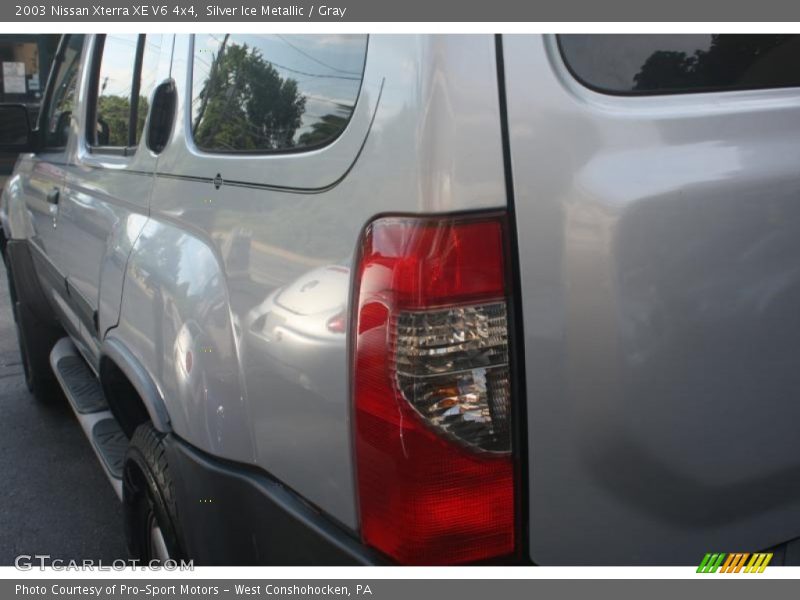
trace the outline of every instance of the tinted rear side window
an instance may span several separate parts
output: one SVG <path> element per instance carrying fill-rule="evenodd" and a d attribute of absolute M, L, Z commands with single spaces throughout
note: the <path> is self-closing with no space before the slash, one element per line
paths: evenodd
<path fill-rule="evenodd" d="M 125 147 L 129 145 L 129 130 L 131 114 L 132 83 L 134 76 L 134 65 L 136 64 L 139 36 L 134 34 L 105 35 L 99 73 L 96 106 L 96 119 L 92 143 L 105 146 Z"/>
<path fill-rule="evenodd" d="M 366 55 L 367 35 L 259 35 L 219 34 L 215 35 L 196 35 L 194 42 L 191 125 L 194 142 L 202 150 L 213 152 L 262 152 L 298 150 L 321 146 L 336 138 L 349 122 L 359 93 Z"/>
<path fill-rule="evenodd" d="M 800 85 L 800 72 L 797 68 L 797 57 L 800 50 L 800 36 L 788 34 L 742 35 L 736 34 L 675 35 L 560 35 L 558 39 L 563 59 L 574 76 L 586 86 L 602 92 L 620 94 L 661 94 L 763 88 L 791 87 Z"/>
<path fill-rule="evenodd" d="M 155 87 L 159 61 L 168 37 L 162 34 L 144 35 L 128 34 L 98 35 L 95 78 L 92 98 L 94 117 L 86 135 L 90 145 L 107 149 L 133 147 L 139 142 L 149 109 L 148 98 Z"/>

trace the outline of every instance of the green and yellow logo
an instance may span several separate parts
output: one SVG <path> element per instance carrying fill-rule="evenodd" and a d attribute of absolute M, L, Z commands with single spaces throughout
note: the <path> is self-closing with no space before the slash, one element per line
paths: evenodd
<path fill-rule="evenodd" d="M 746 573 L 763 573 L 769 564 L 773 557 L 773 553 L 706 553 L 697 570 L 698 573 L 737 573 L 741 572 Z"/>

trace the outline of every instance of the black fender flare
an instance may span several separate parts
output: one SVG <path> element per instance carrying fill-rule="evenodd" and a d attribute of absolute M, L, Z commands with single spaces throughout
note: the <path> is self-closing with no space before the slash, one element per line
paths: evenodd
<path fill-rule="evenodd" d="M 172 431 L 170 418 L 161 392 L 148 372 L 134 355 L 120 339 L 112 337 L 108 337 L 102 342 L 100 351 L 101 363 L 104 358 L 113 362 L 126 376 L 138 393 L 149 415 L 154 427 L 161 433 L 168 433 Z"/>

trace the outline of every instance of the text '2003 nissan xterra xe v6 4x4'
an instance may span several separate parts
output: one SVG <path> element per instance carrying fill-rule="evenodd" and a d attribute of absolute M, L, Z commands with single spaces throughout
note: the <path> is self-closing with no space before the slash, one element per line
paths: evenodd
<path fill-rule="evenodd" d="M 800 531 L 800 82 L 794 63 L 800 43 L 795 35 L 680 35 L 458 36 L 69 34 L 61 42 L 35 128 L 21 106 L 0 106 L 0 142 L 22 153 L 2 195 L 2 239 L 27 383 L 40 401 L 66 396 L 125 508 L 125 529 L 132 554 L 142 559 L 191 558 L 202 564 L 466 564 L 696 564 L 708 549 L 768 550 L 789 562 Z"/>

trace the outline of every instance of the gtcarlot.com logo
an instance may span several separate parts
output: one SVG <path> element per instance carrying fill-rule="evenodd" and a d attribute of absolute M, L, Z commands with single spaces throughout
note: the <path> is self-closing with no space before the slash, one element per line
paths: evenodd
<path fill-rule="evenodd" d="M 763 573 L 769 564 L 773 557 L 773 553 L 706 553 L 697 570 L 698 573 Z"/>
<path fill-rule="evenodd" d="M 158 560 L 142 561 L 135 559 L 118 559 L 111 562 L 104 562 L 100 560 L 85 559 L 79 560 L 72 560 L 53 559 L 50 555 L 40 554 L 20 555 L 15 558 L 14 567 L 19 570 L 26 571 L 34 569 L 44 570 L 48 568 L 57 571 L 121 571 L 132 568 L 137 569 L 148 569 L 172 571 L 194 571 L 193 561 L 167 559 L 163 561 Z"/>

